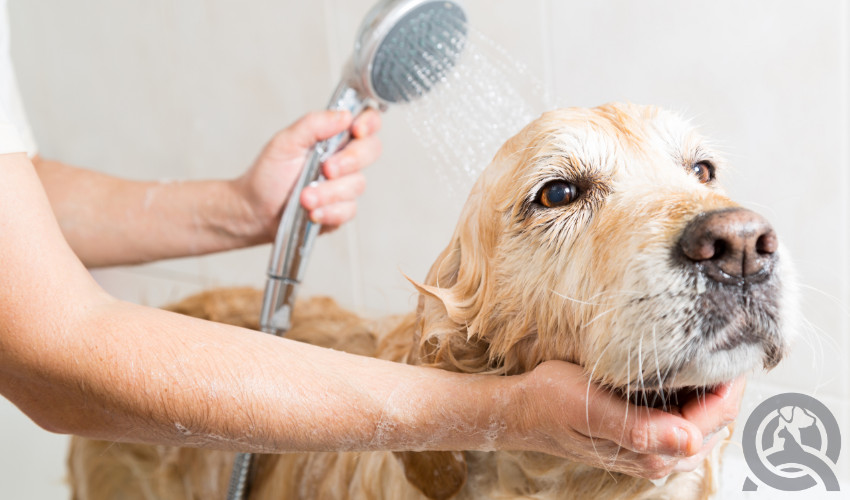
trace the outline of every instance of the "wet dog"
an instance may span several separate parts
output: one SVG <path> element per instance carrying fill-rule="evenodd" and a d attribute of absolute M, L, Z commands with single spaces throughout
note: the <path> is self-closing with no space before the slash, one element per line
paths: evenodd
<path fill-rule="evenodd" d="M 644 406 L 674 408 L 687 394 L 706 392 L 758 367 L 773 368 L 785 355 L 796 323 L 792 269 L 773 229 L 763 217 L 734 203 L 719 186 L 724 164 L 720 155 L 684 120 L 658 108 L 613 104 L 591 109 L 567 109 L 546 113 L 505 143 L 472 190 L 452 239 L 423 282 L 414 284 L 421 295 L 416 313 L 373 323 L 341 310 L 326 299 L 304 303 L 296 310 L 291 338 L 372 356 L 467 373 L 519 374 L 553 358 L 581 364 L 592 380 Z M 717 453 L 693 472 L 673 474 L 664 486 L 536 452 L 437 452 L 302 453 L 260 456 L 251 498 L 385 498 L 389 499 L 454 498 L 703 498 L 711 495 L 717 471 Z M 77 499 L 124 498 L 223 498 L 234 454 L 214 451 L 105 443 L 75 438 L 69 461 Z M 200 317 L 256 328 L 260 299 L 258 291 L 222 290 L 191 298 L 172 309 Z"/>

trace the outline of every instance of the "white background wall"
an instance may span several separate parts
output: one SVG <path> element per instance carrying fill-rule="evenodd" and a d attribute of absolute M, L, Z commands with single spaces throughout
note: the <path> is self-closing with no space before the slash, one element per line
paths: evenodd
<path fill-rule="evenodd" d="M 725 149 L 736 168 L 726 182 L 733 196 L 768 216 L 794 256 L 803 285 L 803 310 L 810 323 L 790 360 L 768 375 L 757 376 L 750 385 L 742 417 L 764 398 L 789 389 L 817 396 L 839 416 L 844 436 L 843 478 L 850 476 L 850 339 L 850 209 L 848 77 L 850 10 L 843 0 L 808 2 L 786 0 L 644 1 L 465 0 L 474 27 L 521 61 L 560 105 L 590 106 L 617 99 L 656 104 L 685 112 Z M 272 134 L 308 110 L 323 107 L 348 56 L 356 27 L 373 0 L 328 0 L 305 2 L 286 0 L 123 0 L 11 0 L 12 50 L 23 95 L 43 156 L 123 176 L 141 179 L 234 177 L 242 172 Z M 369 186 L 356 221 L 318 244 L 303 294 L 327 294 L 364 313 L 400 312 L 412 308 L 414 293 L 399 271 L 421 278 L 450 236 L 464 194 L 448 189 L 399 110 L 385 115 L 384 156 L 367 172 Z M 95 272 L 97 279 L 117 297 L 156 306 L 209 287 L 236 284 L 262 285 L 269 249 L 264 247 L 222 255 Z M 61 498 L 65 439 L 39 430 L 4 400 L 0 409 L 0 498 Z M 736 447 L 731 445 L 724 498 L 737 498 L 744 472 Z"/>

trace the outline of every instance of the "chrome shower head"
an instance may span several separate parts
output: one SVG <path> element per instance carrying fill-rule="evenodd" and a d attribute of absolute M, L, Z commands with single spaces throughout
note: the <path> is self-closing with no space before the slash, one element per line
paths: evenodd
<path fill-rule="evenodd" d="M 383 104 L 391 104 L 409 101 L 421 96 L 429 91 L 433 85 L 443 79 L 455 63 L 464 46 L 467 32 L 466 16 L 460 5 L 452 1 L 440 0 L 385 0 L 376 5 L 366 16 L 357 35 L 348 81 L 362 96 L 371 98 Z"/>

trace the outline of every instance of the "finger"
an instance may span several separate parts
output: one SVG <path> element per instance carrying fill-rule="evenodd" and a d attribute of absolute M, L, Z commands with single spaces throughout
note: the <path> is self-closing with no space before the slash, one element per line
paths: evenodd
<path fill-rule="evenodd" d="M 662 455 L 643 455 L 637 462 L 638 466 L 630 475 L 641 477 L 655 481 L 660 481 L 663 485 L 663 480 L 669 476 L 680 461 L 680 459 Z"/>
<path fill-rule="evenodd" d="M 673 469 L 674 472 L 689 472 L 695 470 L 713 450 L 717 445 L 730 436 L 730 432 L 728 427 L 724 427 L 721 431 L 709 436 L 706 443 L 702 448 L 699 453 L 693 456 L 680 460 Z"/>
<path fill-rule="evenodd" d="M 699 394 L 688 401 L 682 407 L 682 416 L 699 428 L 702 433 L 706 435 L 713 433 L 726 426 L 736 419 L 740 407 L 740 403 L 745 386 L 745 378 L 741 377 L 727 384 L 723 384 L 712 391 L 703 395 Z"/>
<path fill-rule="evenodd" d="M 374 109 L 368 109 L 356 117 L 352 126 L 352 136 L 356 138 L 361 138 L 376 134 L 381 128 L 382 121 L 380 112 Z"/>
<path fill-rule="evenodd" d="M 639 453 L 675 456 L 692 456 L 700 450 L 703 438 L 700 429 L 685 419 L 657 409 L 637 406 L 632 404 L 604 389 L 599 388 L 590 391 L 586 414 L 588 425 L 592 436 L 612 440 L 628 449 Z"/>
<path fill-rule="evenodd" d="M 319 208 L 310 212 L 310 217 L 313 222 L 322 225 L 322 232 L 328 232 L 333 230 L 352 219 L 356 215 L 357 207 L 356 202 L 341 202 Z"/>
<path fill-rule="evenodd" d="M 289 146 L 294 143 L 302 147 L 312 147 L 316 142 L 327 139 L 349 128 L 352 123 L 351 113 L 347 111 L 325 110 L 310 113 L 302 117 L 286 129 L 277 134 L 273 140 L 274 145 Z"/>
<path fill-rule="evenodd" d="M 362 194 L 365 188 L 365 178 L 361 173 L 356 173 L 340 178 L 312 184 L 304 188 L 302 191 L 300 200 L 303 207 L 310 211 L 326 207 L 326 206 L 343 202 L 354 201 L 358 196 Z"/>
<path fill-rule="evenodd" d="M 326 178 L 331 179 L 335 179 L 358 171 L 377 160 L 381 153 L 381 141 L 375 136 L 371 136 L 364 138 L 355 140 L 350 143 L 341 151 L 337 153 L 325 162 L 323 169 Z"/>

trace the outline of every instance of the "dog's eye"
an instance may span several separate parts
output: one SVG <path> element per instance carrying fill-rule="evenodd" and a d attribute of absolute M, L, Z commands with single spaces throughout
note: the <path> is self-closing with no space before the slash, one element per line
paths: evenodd
<path fill-rule="evenodd" d="M 701 161 L 692 165 L 692 171 L 697 177 L 701 183 L 706 183 L 710 182 L 715 179 L 715 169 L 713 165 L 709 162 L 705 161 Z"/>
<path fill-rule="evenodd" d="M 574 185 L 564 181 L 552 181 L 545 185 L 541 190 L 538 196 L 538 202 L 545 207 L 552 208 L 566 205 L 574 201 L 578 196 L 578 189 Z"/>

